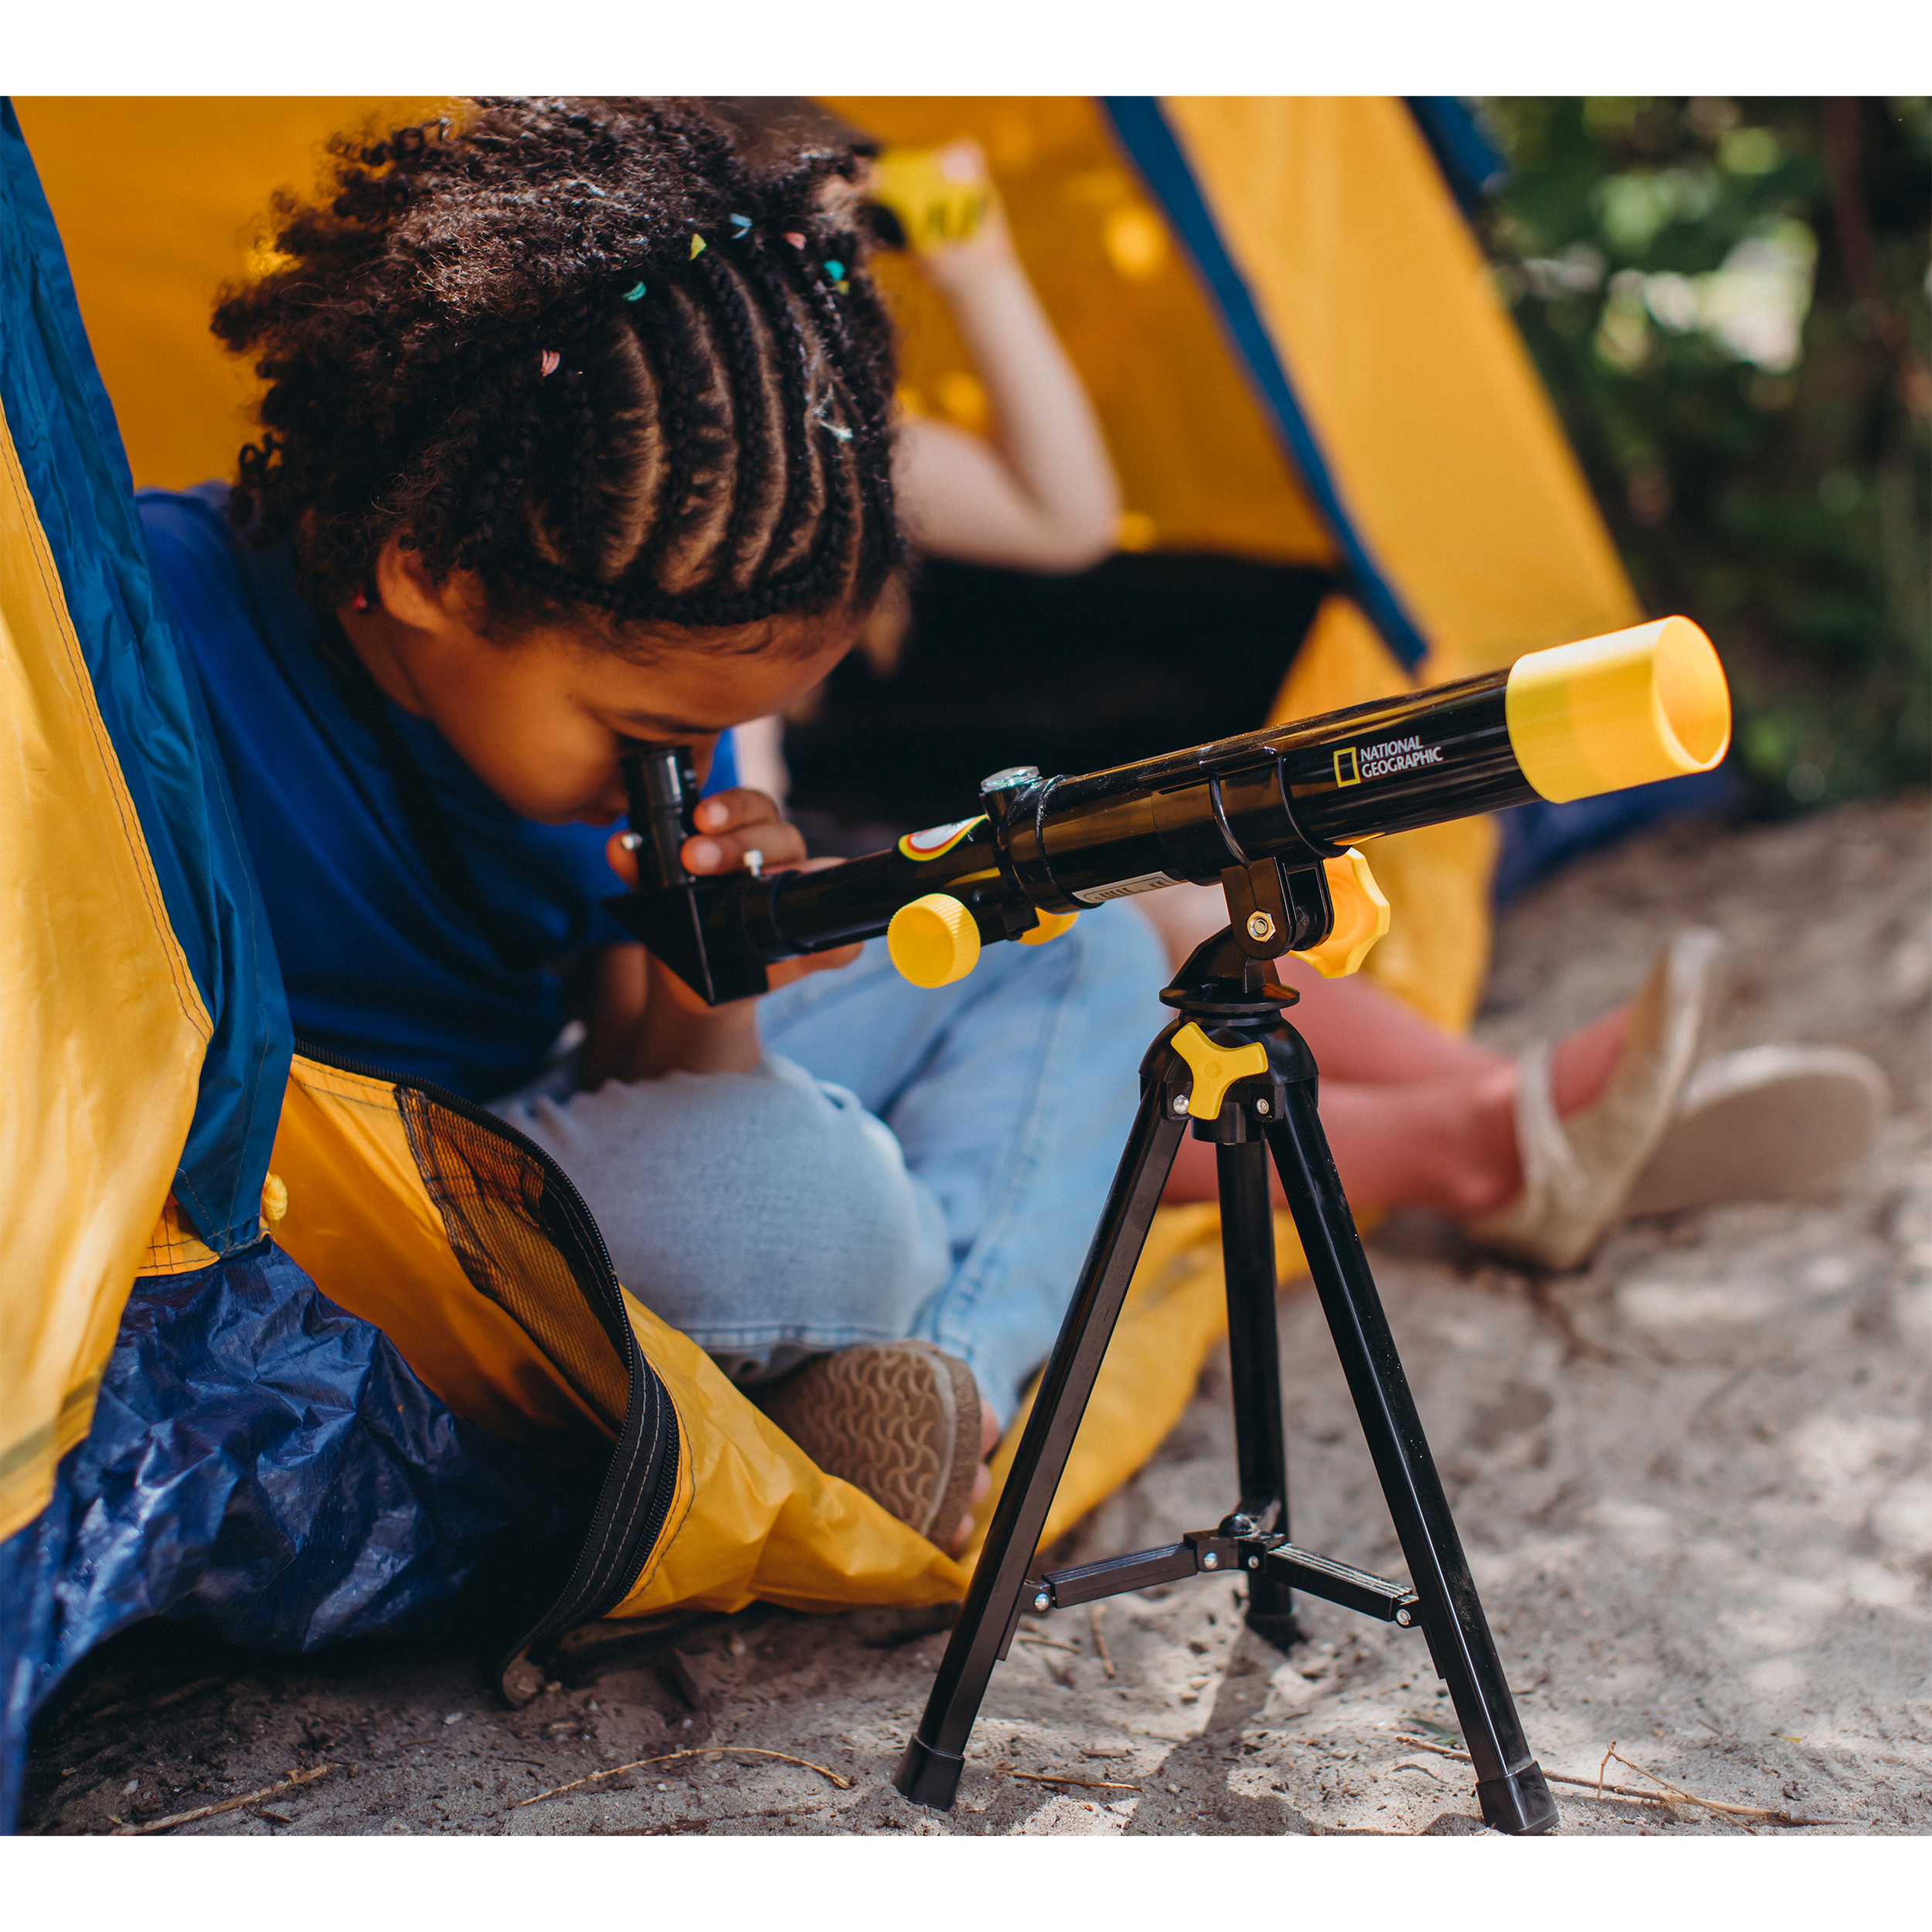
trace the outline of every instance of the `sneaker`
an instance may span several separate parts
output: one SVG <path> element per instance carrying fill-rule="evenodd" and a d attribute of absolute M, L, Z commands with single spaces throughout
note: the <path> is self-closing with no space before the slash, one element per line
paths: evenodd
<path fill-rule="evenodd" d="M 819 1356 L 755 1397 L 766 1413 L 820 1468 L 862 1490 L 896 1518 L 936 1543 L 951 1537 L 964 1520 L 981 1457 L 981 1404 L 974 1377 L 965 1364 L 928 1343 L 903 1341 L 856 1346 Z"/>

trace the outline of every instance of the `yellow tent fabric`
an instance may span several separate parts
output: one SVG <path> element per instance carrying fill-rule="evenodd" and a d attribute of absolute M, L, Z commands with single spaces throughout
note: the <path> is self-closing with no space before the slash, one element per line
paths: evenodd
<path fill-rule="evenodd" d="M 1641 617 L 1629 583 L 1519 335 L 1488 286 L 1482 258 L 1408 109 L 1393 98 L 1171 100 L 1165 109 L 1257 302 L 1355 523 L 1414 614 L 1430 647 L 1420 677 L 1427 683 L 1507 664 L 1523 651 L 1625 627 Z"/>
<path fill-rule="evenodd" d="M 73 631 L 64 594 L 16 453 L 11 425 L 0 422 L 0 980 L 11 1017 L 5 1064 L 9 1103 L 0 1119 L 0 1542 L 46 1507 L 60 1459 L 84 1437 L 128 1287 L 149 1243 L 187 1133 L 211 1021 L 165 914 L 157 879 Z"/>
<path fill-rule="evenodd" d="M 247 415 L 260 386 L 249 369 L 226 355 L 208 326 L 217 289 L 258 269 L 270 194 L 284 185 L 306 192 L 316 182 L 326 140 L 371 121 L 396 125 L 435 114 L 434 100 L 335 97 L 15 97 L 14 106 L 62 238 L 88 337 L 111 398 L 137 487 L 182 488 L 233 474 L 236 451 L 253 432 Z"/>

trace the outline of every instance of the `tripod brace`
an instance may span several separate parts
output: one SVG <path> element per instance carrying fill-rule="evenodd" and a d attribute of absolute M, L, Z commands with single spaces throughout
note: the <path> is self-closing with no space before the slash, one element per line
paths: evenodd
<path fill-rule="evenodd" d="M 1449 1692 L 1477 1773 L 1477 1794 L 1485 1822 L 1512 1835 L 1546 1832 L 1557 1818 L 1547 1784 L 1528 1747 L 1318 1117 L 1314 1057 L 1283 1015 L 1298 995 L 1267 978 L 1267 964 L 1233 927 L 1198 948 L 1160 997 L 1178 1015 L 1157 1037 L 1141 1065 L 1141 1099 L 1121 1164 L 920 1722 L 894 1774 L 898 1790 L 921 1805 L 950 1809 L 964 1766 L 965 1749 L 995 1665 L 1006 1656 L 1021 1617 L 1203 1574 L 1236 1573 L 1247 1583 L 1247 1625 L 1280 1649 L 1300 1641 L 1292 1595 L 1295 1589 L 1405 1628 L 1420 1627 Z M 1056 1571 L 1036 1568 L 1038 1542 L 1183 1132 L 1216 1144 L 1232 1366 L 1239 1498 L 1218 1525 L 1165 1546 Z M 1291 1539 L 1275 1315 L 1275 1264 L 1267 1172 L 1270 1156 L 1281 1178 L 1413 1580 L 1410 1586 L 1374 1576 L 1298 1546 Z"/>

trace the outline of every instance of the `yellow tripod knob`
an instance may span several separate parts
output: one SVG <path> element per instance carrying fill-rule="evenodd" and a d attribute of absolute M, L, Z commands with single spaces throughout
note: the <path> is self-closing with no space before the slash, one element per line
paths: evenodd
<path fill-rule="evenodd" d="M 1038 915 L 1039 923 L 1032 928 L 1019 936 L 1019 944 L 1029 946 L 1039 946 L 1049 943 L 1072 928 L 1079 917 L 1078 913 L 1063 913 L 1042 911 Z"/>
<path fill-rule="evenodd" d="M 977 925 L 968 908 L 951 895 L 934 892 L 903 905 L 891 918 L 886 934 L 889 954 L 896 970 L 910 984 L 933 989 L 962 979 L 973 971 L 979 957 L 981 942 Z"/>
<path fill-rule="evenodd" d="M 1335 916 L 1331 935 L 1318 946 L 1294 954 L 1311 965 L 1325 978 L 1347 976 L 1357 971 L 1375 944 L 1389 930 L 1390 908 L 1360 851 L 1351 847 L 1340 857 L 1325 861 L 1324 867 Z"/>

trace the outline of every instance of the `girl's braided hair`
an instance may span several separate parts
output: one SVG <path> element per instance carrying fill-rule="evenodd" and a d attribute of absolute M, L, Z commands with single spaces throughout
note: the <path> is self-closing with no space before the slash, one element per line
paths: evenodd
<path fill-rule="evenodd" d="M 258 281 L 223 291 L 213 330 L 266 379 L 259 440 L 243 449 L 231 514 L 262 542 L 293 539 L 306 596 L 329 608 L 369 580 L 383 543 L 399 535 L 439 582 L 460 569 L 480 580 L 492 628 L 566 621 L 622 648 L 624 624 L 726 627 L 871 603 L 903 554 L 890 481 L 891 328 L 864 268 L 852 138 L 808 114 L 760 114 L 749 104 L 689 100 L 484 99 L 451 120 L 334 141 L 328 199 L 275 199 L 277 265 Z"/>

